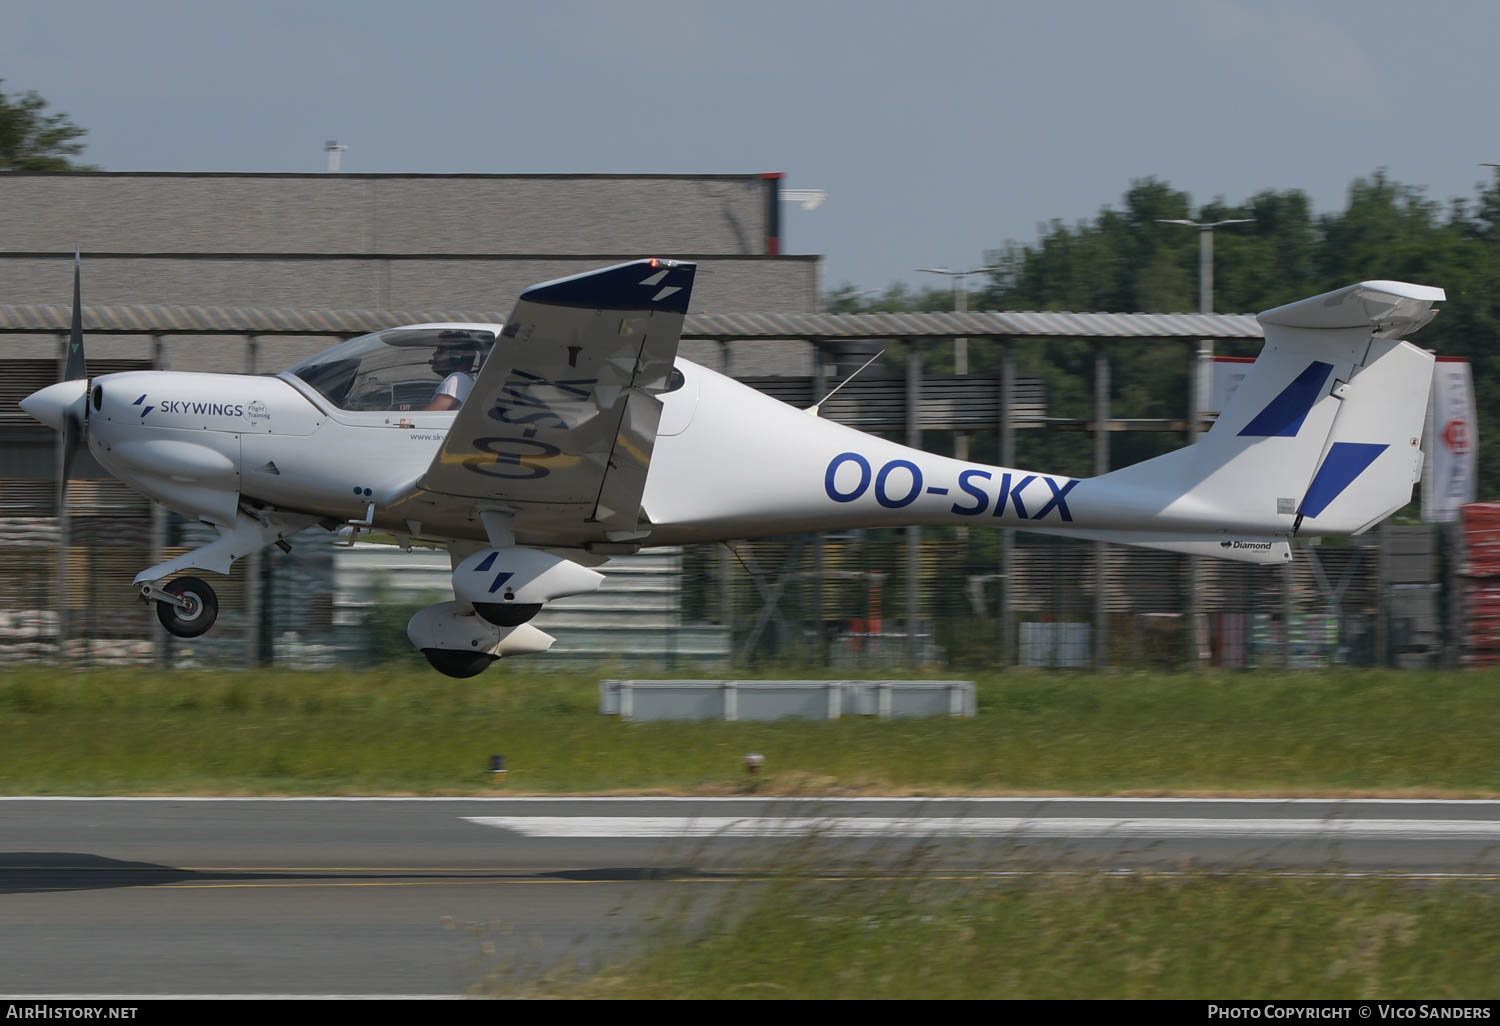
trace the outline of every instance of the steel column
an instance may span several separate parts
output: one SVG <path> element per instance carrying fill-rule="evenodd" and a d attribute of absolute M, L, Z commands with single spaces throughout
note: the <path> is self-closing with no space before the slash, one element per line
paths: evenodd
<path fill-rule="evenodd" d="M 1461 520 L 1454 520 L 1443 525 L 1442 529 L 1445 536 L 1448 571 L 1445 576 L 1443 592 L 1447 603 L 1446 628 L 1443 647 L 1443 665 L 1448 668 L 1455 668 L 1461 665 L 1464 642 L 1467 635 L 1464 619 L 1464 588 L 1461 573 L 1464 557 L 1464 539 Z"/>
<path fill-rule="evenodd" d="M 1292 665 L 1292 620 L 1294 609 L 1294 597 L 1295 579 L 1294 560 L 1290 560 L 1282 565 L 1282 617 L 1283 625 L 1282 648 L 1282 668 L 1290 669 Z"/>
<path fill-rule="evenodd" d="M 1378 585 L 1374 648 L 1374 665 L 1389 666 L 1394 662 L 1390 659 L 1389 644 L 1391 578 L 1390 547 L 1392 540 L 1391 526 L 1388 520 L 1382 522 L 1378 530 L 1378 546 L 1376 554 L 1378 561 Z"/>
<path fill-rule="evenodd" d="M 261 632 L 264 614 L 261 601 L 264 593 L 262 577 L 262 563 L 266 557 L 259 549 L 245 556 L 243 571 L 245 615 L 243 662 L 246 667 L 252 668 L 262 665 Z M 256 335 L 247 336 L 245 373 L 254 375 L 257 371 L 259 342 Z"/>
<path fill-rule="evenodd" d="M 65 495 L 66 433 L 59 430 L 56 434 L 56 465 L 59 484 L 58 494 L 63 500 L 58 502 L 56 511 L 58 531 L 56 558 L 56 578 L 57 656 L 60 661 L 67 662 L 65 649 L 71 633 L 71 627 L 67 602 L 68 558 L 71 539 L 71 524 Z M 69 334 L 59 335 L 57 380 L 61 380 L 67 366 Z"/>
<path fill-rule="evenodd" d="M 917 666 L 920 661 L 920 648 L 918 632 L 921 541 L 921 527 L 913 525 L 906 528 L 906 620 L 908 656 L 911 666 Z M 920 409 L 922 378 L 920 357 L 915 340 L 907 340 L 906 375 L 906 445 L 916 449 L 921 449 Z"/>
<path fill-rule="evenodd" d="M 814 633 L 813 644 L 815 662 L 820 666 L 826 665 L 828 656 L 824 626 L 824 603 L 825 541 L 823 533 L 819 532 L 813 538 L 812 624 Z M 814 343 L 813 348 L 813 373 L 812 377 L 814 402 L 819 401 L 826 391 L 826 367 L 824 351 L 821 345 Z"/>
<path fill-rule="evenodd" d="M 730 652 L 734 652 L 733 577 L 733 551 L 727 542 L 719 545 L 718 575 L 719 585 L 719 616 L 720 622 L 727 632 Z M 725 376 L 732 376 L 732 350 L 727 341 L 720 341 L 722 372 Z"/>
<path fill-rule="evenodd" d="M 150 503 L 150 565 L 158 565 L 165 561 L 168 521 L 167 508 L 152 499 Z M 171 663 L 171 636 L 161 624 L 155 613 L 154 604 L 148 604 L 152 644 L 156 664 L 165 667 Z M 151 337 L 151 357 L 153 370 L 166 370 L 166 363 L 163 336 L 154 333 Z"/>
<path fill-rule="evenodd" d="M 1185 568 L 1187 589 L 1186 622 L 1187 665 L 1194 670 L 1200 668 L 1200 645 L 1199 622 L 1202 611 L 1202 582 L 1203 570 L 1201 557 L 1188 555 Z M 1206 403 L 1201 395 L 1201 369 L 1203 362 L 1201 350 L 1195 345 L 1190 366 L 1190 407 L 1188 411 L 1189 443 L 1194 444 L 1199 440 L 1201 423 L 1201 410 Z M 1211 240 L 1212 232 L 1203 232 L 1203 237 Z"/>
<path fill-rule="evenodd" d="M 963 376 L 968 375 L 968 340 L 965 336 L 953 339 L 954 365 L 954 375 Z M 965 276 L 956 276 L 954 281 L 955 289 L 955 311 L 962 313 L 967 312 L 968 300 Z M 954 447 L 954 455 L 956 459 L 967 462 L 969 458 L 969 439 L 966 432 L 958 431 L 955 436 Z M 967 528 L 960 528 L 960 537 L 967 537 Z"/>
<path fill-rule="evenodd" d="M 1012 578 L 1014 563 L 1014 530 L 1002 528 L 1000 540 L 1000 589 L 998 613 L 999 649 L 1000 665 L 1007 669 L 1014 665 L 1013 634 L 1011 621 L 1012 589 Z M 1015 380 L 1015 363 L 1012 341 L 1007 338 L 1000 341 L 1002 367 L 999 435 L 1000 434 L 1000 466 L 1012 468 L 1015 462 L 1015 424 L 1013 412 L 1013 403 Z"/>
<path fill-rule="evenodd" d="M 1110 416 L 1110 370 L 1106 346 L 1101 342 L 1096 342 L 1094 348 L 1095 405 L 1094 472 L 1096 476 L 1106 474 L 1110 468 L 1108 423 Z M 1108 577 L 1109 543 L 1100 541 L 1094 543 L 1095 583 L 1093 664 L 1096 670 L 1107 667 L 1109 650 L 1108 623 Z"/>

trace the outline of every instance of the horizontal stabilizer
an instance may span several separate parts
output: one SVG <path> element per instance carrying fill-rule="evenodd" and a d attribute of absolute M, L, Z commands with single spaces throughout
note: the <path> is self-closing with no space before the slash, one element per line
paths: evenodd
<path fill-rule="evenodd" d="M 1446 300 L 1444 289 L 1396 281 L 1367 281 L 1265 311 L 1257 315 L 1257 319 L 1267 331 L 1268 339 L 1274 336 L 1274 327 L 1320 330 L 1354 328 L 1368 328 L 1376 338 L 1401 338 L 1420 329 L 1435 316 L 1431 303 Z"/>

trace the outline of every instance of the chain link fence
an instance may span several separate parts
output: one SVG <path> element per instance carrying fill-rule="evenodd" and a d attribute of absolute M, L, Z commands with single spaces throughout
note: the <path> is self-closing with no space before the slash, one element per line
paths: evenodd
<path fill-rule="evenodd" d="M 1181 555 L 1032 534 L 954 529 L 874 530 L 656 550 L 610 560 L 600 592 L 551 604 L 534 623 L 558 639 L 547 660 L 644 661 L 664 666 L 815 667 L 841 672 L 920 666 L 978 671 L 1003 667 L 1086 668 L 1425 666 L 1458 659 L 1464 629 L 1446 581 L 1452 560 L 1440 529 L 1387 527 L 1346 544 L 1298 545 L 1290 568 L 1200 560 L 1198 613 L 1188 615 L 1191 562 Z M 447 553 L 366 545 L 343 548 L 317 528 L 293 537 L 291 554 L 273 548 L 239 561 L 228 578 L 210 577 L 222 609 L 214 630 L 192 641 L 169 637 L 129 583 L 139 570 L 210 540 L 212 530 L 151 508 L 113 481 L 81 481 L 70 492 L 76 511 L 64 521 L 45 513 L 51 494 L 6 485 L 0 497 L 0 666 L 36 661 L 98 665 L 323 667 L 420 658 L 405 639 L 405 619 L 424 604 L 451 598 Z"/>

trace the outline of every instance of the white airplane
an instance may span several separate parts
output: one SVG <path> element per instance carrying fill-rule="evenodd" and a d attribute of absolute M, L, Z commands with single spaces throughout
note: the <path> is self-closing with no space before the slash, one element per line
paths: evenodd
<path fill-rule="evenodd" d="M 1263 351 L 1210 431 L 1191 447 L 1087 480 L 967 462 L 914 450 L 793 408 L 675 355 L 696 272 L 693 263 L 643 259 L 537 285 L 523 292 L 506 324 L 443 323 L 391 328 L 338 344 L 275 377 L 138 370 L 86 378 L 76 260 L 72 336 L 64 380 L 28 396 L 21 408 L 64 434 L 65 467 L 81 438 L 104 468 L 147 497 L 218 529 L 216 541 L 140 572 L 133 583 L 170 633 L 189 638 L 209 630 L 218 612 L 215 592 L 186 569 L 227 574 L 235 560 L 314 524 L 353 537 L 448 548 L 455 598 L 420 610 L 407 625 L 410 639 L 445 675 L 473 676 L 502 656 L 545 651 L 553 639 L 527 622 L 550 600 L 597 590 L 604 577 L 590 567 L 645 545 L 676 545 L 792 533 L 923 524 L 986 524 L 1261 563 L 1289 561 L 1293 535 L 1359 534 L 1407 503 L 1422 466 L 1421 437 L 1434 357 L 1399 338 L 1427 323 L 1442 289 L 1374 280 L 1263 312 Z"/>

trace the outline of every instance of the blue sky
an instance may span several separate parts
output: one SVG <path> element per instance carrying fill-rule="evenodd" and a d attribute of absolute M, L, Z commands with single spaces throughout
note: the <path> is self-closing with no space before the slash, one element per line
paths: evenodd
<path fill-rule="evenodd" d="M 346 172 L 785 172 L 787 187 L 827 189 L 829 199 L 814 212 L 785 207 L 787 251 L 824 254 L 826 286 L 936 283 L 917 266 L 976 266 L 1005 240 L 1033 241 L 1042 222 L 1080 220 L 1117 201 L 1132 179 L 1155 175 L 1203 200 L 1242 200 L 1261 188 L 1303 188 L 1318 210 L 1340 209 L 1350 180 L 1379 168 L 1439 199 L 1470 195 L 1500 155 L 1495 116 L 1500 5 L 1490 0 L 1301 0 L 1134 0 L 1130 3 L 931 0 L 926 2 L 615 0 L 450 3 L 439 0 L 217 3 L 206 0 L 6 0 L 0 7 L 0 72 L 6 93 L 33 89 L 90 131 L 85 159 L 115 171 L 322 171 L 325 139 L 343 142 Z"/>

